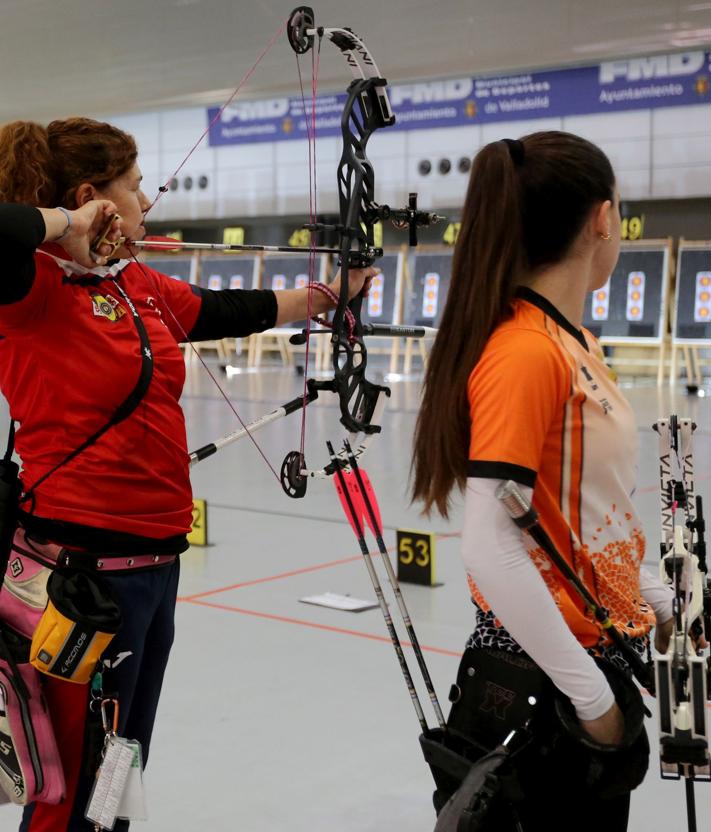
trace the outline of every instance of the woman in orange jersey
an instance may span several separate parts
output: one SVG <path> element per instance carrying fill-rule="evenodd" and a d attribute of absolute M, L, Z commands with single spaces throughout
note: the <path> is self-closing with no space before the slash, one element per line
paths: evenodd
<path fill-rule="evenodd" d="M 650 628 L 658 621 L 660 636 L 668 638 L 672 593 L 654 576 L 640 569 L 645 550 L 644 533 L 630 496 L 635 486 L 638 441 L 634 414 L 612 378 L 596 340 L 581 327 L 587 293 L 605 284 L 617 261 L 620 244 L 619 198 L 610 161 L 598 147 L 579 137 L 561 132 L 539 132 L 517 140 L 499 140 L 481 149 L 474 162 L 455 252 L 447 304 L 428 366 L 415 440 L 413 497 L 446 516 L 455 486 L 466 493 L 462 551 L 477 619 L 462 662 L 449 723 L 487 746 L 499 742 L 531 713 L 527 696 L 535 692 L 539 716 L 545 709 L 549 682 L 571 703 L 582 734 L 601 746 L 621 744 L 626 723 L 610 684 L 594 654 L 625 667 L 575 593 L 540 549 L 513 524 L 494 492 L 501 481 L 514 480 L 537 509 L 546 532 L 638 652 L 647 653 Z M 607 832 L 627 829 L 630 791 L 646 770 L 646 736 L 638 737 L 637 777 L 603 793 L 595 789 L 588 770 L 571 759 L 556 764 L 556 752 L 547 746 L 553 723 L 534 733 L 533 749 L 519 755 L 519 777 L 524 796 L 486 829 L 550 829 L 552 817 L 566 818 L 559 828 L 585 830 L 603 825 Z M 576 806 L 574 816 L 565 814 L 566 805 Z M 466 687 L 476 677 L 474 692 Z"/>

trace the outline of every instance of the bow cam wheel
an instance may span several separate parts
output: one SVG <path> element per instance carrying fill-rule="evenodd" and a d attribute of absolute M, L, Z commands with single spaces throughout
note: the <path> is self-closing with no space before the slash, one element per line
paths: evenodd
<path fill-rule="evenodd" d="M 312 48 L 314 40 L 313 35 L 308 35 L 307 30 L 315 28 L 315 19 L 312 7 L 302 6 L 297 8 L 292 12 L 287 25 L 287 34 L 289 42 L 293 50 L 298 54 L 304 54 Z"/>
<path fill-rule="evenodd" d="M 307 479 L 301 473 L 305 465 L 304 458 L 299 451 L 291 451 L 285 458 L 281 466 L 280 477 L 281 484 L 283 489 L 287 495 L 293 498 L 302 498 L 305 496 L 307 487 Z"/>

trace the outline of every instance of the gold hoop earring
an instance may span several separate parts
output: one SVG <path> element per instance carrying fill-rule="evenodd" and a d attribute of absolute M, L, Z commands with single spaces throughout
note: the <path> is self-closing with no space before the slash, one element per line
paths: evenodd
<path fill-rule="evenodd" d="M 611 232 L 607 231 L 609 232 L 605 235 L 601 234 L 599 235 L 602 240 L 606 241 L 610 241 L 612 237 Z"/>

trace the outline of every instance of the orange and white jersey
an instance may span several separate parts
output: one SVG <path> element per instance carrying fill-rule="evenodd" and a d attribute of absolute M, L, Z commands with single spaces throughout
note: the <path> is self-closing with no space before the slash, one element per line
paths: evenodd
<path fill-rule="evenodd" d="M 528 289 L 521 289 L 514 303 L 513 316 L 494 331 L 468 381 L 471 423 L 468 476 L 512 480 L 533 488 L 533 502 L 542 524 L 559 550 L 603 606 L 607 607 L 616 626 L 632 638 L 647 634 L 655 618 L 641 596 L 639 572 L 646 548 L 642 526 L 631 502 L 637 470 L 638 439 L 634 415 L 604 360 L 600 346 L 589 332 L 576 329 L 543 297 Z M 526 547 L 572 632 L 586 648 L 600 643 L 600 629 L 573 588 L 560 575 L 540 548 L 526 535 Z M 469 577 L 473 600 L 486 614 L 491 608 Z"/>

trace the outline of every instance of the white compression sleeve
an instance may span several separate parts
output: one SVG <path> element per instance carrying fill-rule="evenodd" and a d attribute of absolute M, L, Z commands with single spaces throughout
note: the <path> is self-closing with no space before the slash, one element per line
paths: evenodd
<path fill-rule="evenodd" d="M 644 600 L 652 607 L 658 624 L 668 621 L 673 616 L 673 604 L 674 592 L 671 586 L 664 584 L 659 576 L 644 567 L 640 571 L 640 591 Z"/>
<path fill-rule="evenodd" d="M 467 483 L 464 526 L 462 536 L 462 555 L 465 567 L 497 617 L 515 640 L 573 703 L 580 719 L 591 720 L 602 716 L 614 703 L 614 696 L 604 675 L 570 630 L 543 579 L 527 553 L 521 532 L 512 521 L 501 503 L 494 495 L 499 480 L 472 478 Z M 523 493 L 530 500 L 531 489 L 522 488 Z"/>

